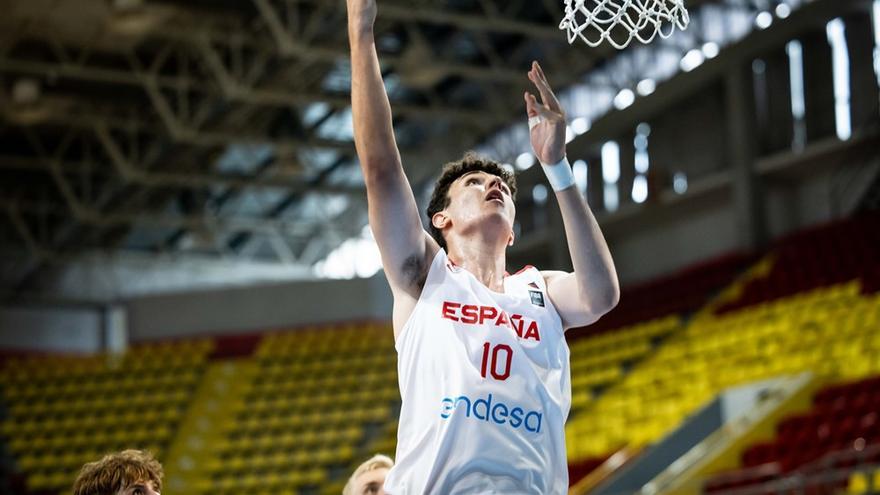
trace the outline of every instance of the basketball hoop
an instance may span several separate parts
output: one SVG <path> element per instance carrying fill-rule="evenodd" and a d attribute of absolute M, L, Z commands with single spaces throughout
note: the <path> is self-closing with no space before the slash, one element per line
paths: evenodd
<path fill-rule="evenodd" d="M 578 37 L 591 47 L 596 47 L 605 40 L 618 49 L 624 49 L 634 38 L 643 43 L 650 43 L 658 34 L 663 38 L 668 38 L 676 29 L 684 30 L 689 22 L 689 16 L 684 4 L 684 0 L 565 0 L 565 16 L 559 26 L 560 30 L 565 30 L 570 44 Z"/>

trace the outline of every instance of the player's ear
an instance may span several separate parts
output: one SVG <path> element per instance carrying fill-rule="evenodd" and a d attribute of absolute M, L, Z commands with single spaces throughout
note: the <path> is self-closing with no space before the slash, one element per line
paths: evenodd
<path fill-rule="evenodd" d="M 514 230 L 511 230 L 508 241 L 508 246 L 513 246 L 515 239 L 515 235 L 513 231 Z"/>
<path fill-rule="evenodd" d="M 441 231 L 451 223 L 451 220 L 444 210 L 437 212 L 433 215 L 431 219 L 432 225 L 436 228 Z"/>

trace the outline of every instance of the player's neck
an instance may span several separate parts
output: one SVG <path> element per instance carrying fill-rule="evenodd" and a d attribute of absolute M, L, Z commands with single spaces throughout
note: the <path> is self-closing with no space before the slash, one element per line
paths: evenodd
<path fill-rule="evenodd" d="M 506 245 L 502 244 L 498 245 L 489 244 L 474 236 L 475 237 L 455 239 L 455 242 L 448 243 L 448 256 L 450 260 L 468 271 L 487 287 L 491 290 L 498 292 L 504 292 L 503 282 L 506 264 Z"/>

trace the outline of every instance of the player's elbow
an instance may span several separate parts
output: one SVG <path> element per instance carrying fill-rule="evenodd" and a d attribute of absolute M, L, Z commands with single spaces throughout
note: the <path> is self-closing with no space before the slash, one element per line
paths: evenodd
<path fill-rule="evenodd" d="M 595 289 L 589 292 L 588 300 L 583 303 L 589 308 L 589 312 L 598 318 L 614 309 L 620 301 L 620 290 L 618 284 L 614 283 L 608 286 L 598 290 Z"/>
<path fill-rule="evenodd" d="M 606 313 L 614 309 L 618 304 L 620 300 L 620 291 L 619 286 L 615 285 L 608 292 L 605 303 L 605 311 Z"/>
<path fill-rule="evenodd" d="M 619 301 L 619 291 L 612 291 L 610 290 L 604 293 L 594 301 L 594 306 L 593 311 L 597 316 L 606 314 L 615 308 Z"/>
<path fill-rule="evenodd" d="M 399 182 L 398 174 L 403 172 L 399 163 L 394 158 L 386 155 L 380 155 L 367 158 L 361 158 L 363 172 L 365 183 L 368 188 L 372 187 L 381 188 L 389 184 L 395 184 Z"/>

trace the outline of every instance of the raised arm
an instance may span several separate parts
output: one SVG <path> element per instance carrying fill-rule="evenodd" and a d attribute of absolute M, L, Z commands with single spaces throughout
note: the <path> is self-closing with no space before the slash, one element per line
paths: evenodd
<path fill-rule="evenodd" d="M 530 124 L 530 139 L 535 153 L 551 180 L 561 212 L 574 272 L 550 271 L 543 272 L 547 285 L 548 296 L 561 315 L 565 329 L 591 324 L 615 306 L 619 299 L 619 285 L 612 257 L 600 228 L 587 203 L 574 185 L 568 163 L 558 164 L 565 159 L 565 114 L 539 65 L 534 62 L 528 78 L 535 84 L 542 99 L 540 104 L 532 94 L 526 93 L 525 98 Z"/>
<path fill-rule="evenodd" d="M 384 269 L 395 297 L 395 330 L 406 320 L 420 294 L 429 264 L 439 247 L 423 229 L 414 195 L 404 172 L 393 132 L 391 110 L 381 75 L 374 39 L 373 28 L 377 9 L 375 0 L 347 0 L 348 28 L 351 52 L 352 87 L 351 92 L 355 144 L 366 184 L 370 225 L 380 250 Z"/>

